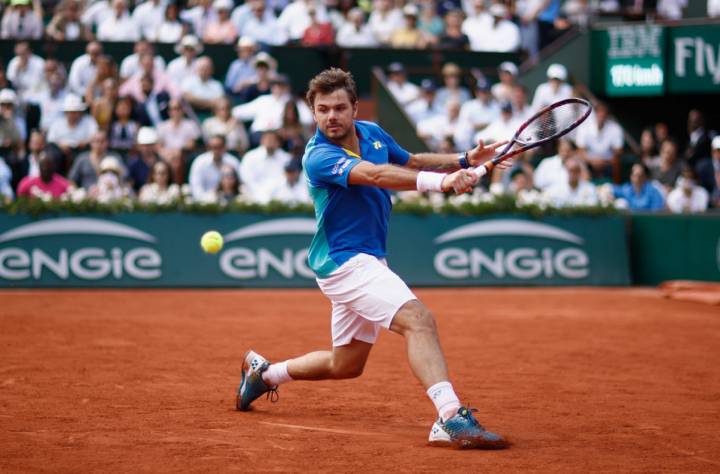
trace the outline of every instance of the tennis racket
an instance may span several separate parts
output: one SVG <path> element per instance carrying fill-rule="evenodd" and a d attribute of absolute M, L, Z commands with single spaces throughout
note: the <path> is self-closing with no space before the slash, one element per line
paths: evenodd
<path fill-rule="evenodd" d="M 523 123 L 517 130 L 513 137 L 493 159 L 472 170 L 479 178 L 488 173 L 500 163 L 512 157 L 565 135 L 580 125 L 591 114 L 592 106 L 588 101 L 577 98 L 569 98 L 554 103 L 543 108 Z"/>

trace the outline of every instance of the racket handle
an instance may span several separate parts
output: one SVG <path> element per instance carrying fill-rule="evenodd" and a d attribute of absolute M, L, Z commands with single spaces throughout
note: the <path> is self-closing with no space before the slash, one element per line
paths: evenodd
<path fill-rule="evenodd" d="M 495 166 L 496 165 L 494 161 L 491 161 L 473 169 L 473 171 L 479 178 L 482 177 L 490 172 Z"/>

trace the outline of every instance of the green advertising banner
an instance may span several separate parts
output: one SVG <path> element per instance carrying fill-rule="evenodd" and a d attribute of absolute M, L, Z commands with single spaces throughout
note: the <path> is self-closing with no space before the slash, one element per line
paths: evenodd
<path fill-rule="evenodd" d="M 669 216 L 635 215 L 631 221 L 631 248 L 633 283 L 655 285 L 667 280 L 682 279 L 709 281 L 720 281 L 720 215 L 673 215 Z"/>
<path fill-rule="evenodd" d="M 711 92 L 720 93 L 720 23 L 710 25 L 685 26 L 670 28 L 670 43 L 668 81 L 669 91 L 675 93 L 694 93 Z"/>
<path fill-rule="evenodd" d="M 665 28 L 654 25 L 626 25 L 610 27 L 593 33 L 593 43 L 592 50 L 595 54 L 595 61 L 603 65 L 599 73 L 596 66 L 594 75 L 603 74 L 604 93 L 611 97 L 626 96 L 652 96 L 663 95 L 665 88 L 664 72 L 665 64 Z"/>
<path fill-rule="evenodd" d="M 0 287 L 311 287 L 316 284 L 306 262 L 308 246 L 315 230 L 315 220 L 307 215 L 269 216 L 238 214 L 205 215 L 173 213 L 163 214 L 136 214 L 69 216 L 36 219 L 22 215 L 14 216 L 0 215 Z M 624 221 L 621 217 L 573 218 L 550 217 L 536 220 L 515 216 L 490 216 L 484 217 L 396 215 L 392 217 L 388 246 L 390 266 L 411 285 L 444 286 L 484 285 L 629 285 L 629 273 Z M 226 245 L 217 255 L 207 255 L 198 247 L 201 235 L 211 228 L 223 233 Z"/>

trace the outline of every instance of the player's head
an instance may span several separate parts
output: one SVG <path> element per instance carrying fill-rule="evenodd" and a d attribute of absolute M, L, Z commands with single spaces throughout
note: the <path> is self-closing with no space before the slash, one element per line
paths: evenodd
<path fill-rule="evenodd" d="M 354 119 L 357 113 L 357 94 L 355 82 L 351 74 L 336 68 L 330 68 L 315 76 L 310 82 L 306 98 L 318 127 L 325 136 L 332 140 L 341 140 L 354 130 Z"/>

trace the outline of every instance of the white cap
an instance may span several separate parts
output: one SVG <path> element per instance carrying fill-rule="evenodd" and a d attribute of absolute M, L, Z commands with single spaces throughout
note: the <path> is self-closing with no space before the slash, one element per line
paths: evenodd
<path fill-rule="evenodd" d="M 114 157 L 110 156 L 106 156 L 100 163 L 100 173 L 107 171 L 112 171 L 119 175 L 123 174 L 123 169 L 118 159 Z"/>
<path fill-rule="evenodd" d="M 505 17 L 508 15 L 508 11 L 506 7 L 502 4 L 497 3 L 492 5 L 491 5 L 489 9 L 488 10 L 491 15 L 495 17 Z"/>
<path fill-rule="evenodd" d="M 237 43 L 237 47 L 255 47 L 257 43 L 256 42 L 252 37 L 248 36 L 243 36 L 239 38 Z"/>
<path fill-rule="evenodd" d="M 199 54 L 203 49 L 202 45 L 197 37 L 193 35 L 186 35 L 182 37 L 182 38 L 179 44 L 176 45 L 174 49 L 177 54 L 181 54 L 183 48 L 191 48 L 195 50 Z"/>
<path fill-rule="evenodd" d="M 86 110 L 86 106 L 82 99 L 78 96 L 73 94 L 69 94 L 64 97 L 63 103 L 63 112 L 82 112 Z"/>
<path fill-rule="evenodd" d="M 232 10 L 234 6 L 232 0 L 214 0 L 213 4 L 213 8 L 216 10 Z"/>
<path fill-rule="evenodd" d="M 141 127 L 138 132 L 137 139 L 137 144 L 142 145 L 149 145 L 157 143 L 158 139 L 158 135 L 156 131 L 153 127 L 149 127 Z"/>
<path fill-rule="evenodd" d="M 417 6 L 415 4 L 409 3 L 403 7 L 402 12 L 404 16 L 412 16 L 417 17 L 419 14 L 419 10 Z"/>
<path fill-rule="evenodd" d="M 501 71 L 507 72 L 514 76 L 517 76 L 519 71 L 517 66 L 513 63 L 509 61 L 504 61 L 506 62 L 501 63 L 498 69 Z"/>
<path fill-rule="evenodd" d="M 711 143 L 711 148 L 714 150 L 720 150 L 720 135 L 714 137 Z"/>
<path fill-rule="evenodd" d="M 550 79 L 557 79 L 563 81 L 567 81 L 567 69 L 563 65 L 555 63 L 550 65 L 547 70 L 547 77 Z"/>
<path fill-rule="evenodd" d="M 17 103 L 17 95 L 15 91 L 6 87 L 5 89 L 0 90 L 0 102 L 5 104 L 10 103 L 14 105 Z"/>

